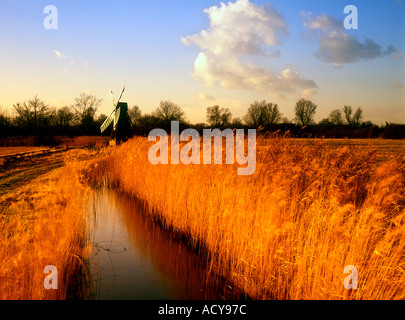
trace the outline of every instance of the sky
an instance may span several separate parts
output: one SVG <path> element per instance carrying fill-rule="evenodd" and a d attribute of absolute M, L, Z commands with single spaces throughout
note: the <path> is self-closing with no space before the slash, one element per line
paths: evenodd
<path fill-rule="evenodd" d="M 314 120 L 319 121 L 327 117 L 331 111 L 347 105 L 364 110 L 364 119 L 381 125 L 386 122 L 405 123 L 405 0 L 375 0 L 371 1 L 341 0 L 328 1 L 320 0 L 234 0 L 227 2 L 208 0 L 166 0 L 132 1 L 114 0 L 58 1 L 0 0 L 0 106 L 6 110 L 12 110 L 12 105 L 29 99 L 36 95 L 56 108 L 71 105 L 82 92 L 95 95 L 104 101 L 98 112 L 108 114 L 113 110 L 107 93 L 112 89 L 117 99 L 125 83 L 126 89 L 123 98 L 130 106 L 138 105 L 144 114 L 153 112 L 162 100 L 170 100 L 182 107 L 191 123 L 206 122 L 206 108 L 213 105 L 229 108 L 234 117 L 243 117 L 251 103 L 259 99 L 277 103 L 282 114 L 290 120 L 294 117 L 294 105 L 301 98 L 311 99 L 318 107 Z M 347 4 L 357 7 L 358 29 L 345 29 L 344 20 L 354 12 L 343 13 Z M 43 8 L 52 4 L 57 10 L 57 29 L 45 29 L 44 21 L 53 22 Z"/>

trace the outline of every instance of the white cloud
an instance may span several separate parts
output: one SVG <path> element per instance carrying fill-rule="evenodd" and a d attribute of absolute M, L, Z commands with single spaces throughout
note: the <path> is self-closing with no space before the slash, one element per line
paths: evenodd
<path fill-rule="evenodd" d="M 391 44 L 384 51 L 383 47 L 377 44 L 371 39 L 365 38 L 364 42 L 359 41 L 356 37 L 346 33 L 343 26 L 343 22 L 325 14 L 312 17 L 312 13 L 302 11 L 300 13 L 303 19 L 304 26 L 308 28 L 317 39 L 319 42 L 319 47 L 315 55 L 319 60 L 336 64 L 344 64 L 351 63 L 362 60 L 368 60 L 378 58 L 398 52 Z"/>
<path fill-rule="evenodd" d="M 280 44 L 280 38 L 287 34 L 287 26 L 283 17 L 269 4 L 265 6 L 260 6 L 252 3 L 247 0 L 238 0 L 233 3 L 221 3 L 220 7 L 215 6 L 203 11 L 208 14 L 210 22 L 210 28 L 194 35 L 182 38 L 182 42 L 186 45 L 195 45 L 202 49 L 194 63 L 194 76 L 210 87 L 218 84 L 225 89 L 238 89 L 258 91 L 263 92 L 272 97 L 284 97 L 282 93 L 294 93 L 298 89 L 312 89 L 318 87 L 314 81 L 301 78 L 299 73 L 286 69 L 279 74 L 275 74 L 265 66 L 258 66 L 248 61 L 241 60 L 242 55 L 252 56 L 263 55 L 269 58 L 280 57 L 280 50 L 275 50 L 271 48 Z"/>
<path fill-rule="evenodd" d="M 194 44 L 204 50 L 207 50 L 217 55 L 230 54 L 249 54 L 253 55 L 266 53 L 266 47 L 273 46 L 280 44 L 279 37 L 288 34 L 285 20 L 271 5 L 261 6 L 251 3 L 247 0 L 239 0 L 234 3 L 229 2 L 228 4 L 221 3 L 220 7 L 214 6 L 204 10 L 210 20 L 210 26 L 208 30 L 204 30 L 197 34 L 183 38 L 182 39 L 183 44 L 188 45 Z"/>
<path fill-rule="evenodd" d="M 278 92 L 293 93 L 299 88 L 305 89 L 310 88 L 316 88 L 317 86 L 315 82 L 311 80 L 305 80 L 300 77 L 298 72 L 294 72 L 287 68 L 278 75 L 276 75 L 268 69 L 264 67 L 255 65 L 248 62 L 243 63 L 235 57 L 219 57 L 207 52 L 201 52 L 194 63 L 195 77 L 203 81 L 207 86 L 211 87 L 218 82 L 223 89 L 233 89 L 254 90 L 266 93 L 270 96 L 279 97 Z"/>
<path fill-rule="evenodd" d="M 57 50 L 52 51 L 55 53 L 57 57 L 62 59 L 66 59 L 67 57 L 59 51 Z"/>

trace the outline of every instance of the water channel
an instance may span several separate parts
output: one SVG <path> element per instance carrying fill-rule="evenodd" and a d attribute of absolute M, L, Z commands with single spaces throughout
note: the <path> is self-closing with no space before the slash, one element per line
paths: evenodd
<path fill-rule="evenodd" d="M 209 267 L 208 259 L 180 241 L 175 239 L 148 215 L 144 205 L 138 200 L 110 189 L 105 188 L 93 193 L 90 200 L 88 213 L 90 218 L 91 234 L 90 240 L 93 245 L 93 251 L 90 257 L 91 281 L 93 290 L 92 298 L 99 300 L 207 300 L 238 299 L 242 297 L 232 288 L 231 284 L 216 275 Z"/>

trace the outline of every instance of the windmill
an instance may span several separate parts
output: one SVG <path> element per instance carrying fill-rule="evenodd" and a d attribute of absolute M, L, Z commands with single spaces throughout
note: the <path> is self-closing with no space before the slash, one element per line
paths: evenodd
<path fill-rule="evenodd" d="M 127 140 L 130 135 L 131 122 L 130 118 L 128 114 L 128 106 L 126 102 L 120 102 L 120 101 L 125 90 L 125 84 L 119 98 L 115 104 L 112 90 L 110 90 L 109 95 L 113 108 L 113 110 L 109 117 L 108 117 L 100 127 L 101 133 L 104 133 L 110 126 L 113 122 L 113 126 L 111 136 L 112 140 L 117 144 Z"/>

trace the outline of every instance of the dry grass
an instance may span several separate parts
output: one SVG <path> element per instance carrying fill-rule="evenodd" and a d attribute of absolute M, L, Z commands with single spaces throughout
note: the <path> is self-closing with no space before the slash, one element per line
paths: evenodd
<path fill-rule="evenodd" d="M 152 144 L 143 138 L 135 138 L 119 147 L 110 155 L 91 161 L 91 151 L 80 150 L 83 161 L 79 162 L 74 150 L 65 156 L 66 165 L 5 193 L 0 198 L 0 299 L 74 299 L 81 282 L 80 273 L 86 253 L 87 228 L 85 215 L 88 187 L 82 180 L 82 172 L 86 172 L 91 181 L 99 183 L 106 178 L 121 189 L 144 201 L 160 221 L 176 234 L 187 237 L 191 243 L 203 245 L 208 251 L 212 270 L 227 278 L 255 299 L 405 299 L 405 221 L 404 217 L 405 195 L 405 159 L 401 155 L 382 162 L 376 160 L 378 155 L 375 149 L 352 146 L 330 148 L 319 140 L 306 140 L 299 143 L 284 137 L 275 136 L 258 142 L 257 172 L 251 177 L 237 176 L 237 165 L 151 165 L 148 160 L 148 150 Z M 46 291 L 43 286 L 43 268 L 48 265 L 55 265 L 59 272 L 59 290 Z M 349 291 L 343 288 L 344 268 L 347 264 L 357 266 L 359 273 L 359 290 Z"/>
<path fill-rule="evenodd" d="M 376 161 L 376 151 L 371 148 L 359 149 L 352 146 L 330 149 L 320 140 L 308 140 L 298 144 L 285 137 L 276 136 L 271 139 L 259 140 L 257 170 L 253 176 L 247 177 L 237 176 L 236 165 L 151 165 L 148 160 L 148 150 L 152 144 L 142 138 L 136 138 L 121 146 L 109 157 L 92 166 L 89 174 L 96 180 L 106 177 L 121 189 L 145 201 L 166 226 L 194 241 L 202 243 L 210 252 L 212 268 L 232 281 L 255 299 L 405 299 L 405 221 L 404 217 L 405 193 L 405 159 L 400 156 L 381 163 Z M 343 271 L 346 265 L 355 265 L 359 272 L 359 290 L 347 291 L 342 284 L 346 276 Z"/>
<path fill-rule="evenodd" d="M 71 147 L 96 147 L 107 146 L 110 138 L 102 136 L 79 136 L 75 137 L 61 136 L 48 136 L 42 139 L 42 140 L 38 137 L 32 136 L 27 137 L 14 137 L 0 138 L 0 147 L 6 148 L 15 147 L 35 147 L 41 145 L 45 142 L 52 142 L 52 146 Z"/>
<path fill-rule="evenodd" d="M 43 300 L 68 299 L 82 297 L 85 293 L 80 291 L 83 272 L 86 267 L 83 263 L 83 259 L 86 255 L 85 248 L 87 235 L 85 215 L 87 187 L 80 183 L 79 171 L 85 163 L 80 164 L 75 162 L 73 151 L 68 155 L 72 158 L 71 163 L 66 166 L 39 177 L 16 190 L 0 196 L 0 300 Z M 45 290 L 44 285 L 44 267 L 51 264 L 58 268 L 58 290 Z M 77 151 L 82 156 L 87 151 Z"/>

